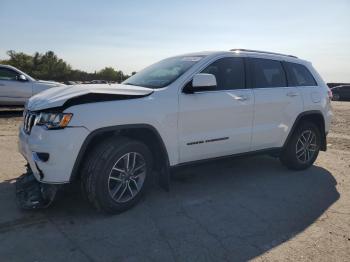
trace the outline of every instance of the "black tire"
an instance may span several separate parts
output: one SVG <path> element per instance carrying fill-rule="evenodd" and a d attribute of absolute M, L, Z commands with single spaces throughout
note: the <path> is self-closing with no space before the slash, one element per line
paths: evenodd
<path fill-rule="evenodd" d="M 123 137 L 113 137 L 105 140 L 98 144 L 89 154 L 85 161 L 82 170 L 82 186 L 83 194 L 87 197 L 89 201 L 97 210 L 109 213 L 119 213 L 129 209 L 135 205 L 141 198 L 151 178 L 152 170 L 152 155 L 146 145 L 138 141 Z M 110 174 L 115 166 L 116 161 L 119 161 L 124 156 L 130 152 L 139 154 L 137 156 L 142 156 L 145 163 L 144 171 L 145 175 L 142 186 L 140 188 L 133 198 L 128 201 L 121 203 L 114 199 L 113 198 L 110 192 Z M 128 189 L 127 186 L 124 187 Z"/>
<path fill-rule="evenodd" d="M 280 158 L 281 162 L 288 168 L 294 170 L 303 170 L 309 167 L 313 164 L 317 157 L 320 150 L 321 140 L 321 135 L 320 131 L 316 125 L 310 122 L 301 122 L 295 130 L 292 135 L 287 144 L 281 153 Z M 312 144 L 317 146 L 308 146 L 313 150 L 310 154 L 312 153 L 308 160 L 303 161 L 307 154 L 305 149 L 301 151 L 302 144 L 299 140 L 300 138 L 303 142 L 305 140 L 301 138 L 303 133 L 305 137 L 309 132 L 307 131 L 311 131 L 315 136 L 315 140 L 313 140 Z M 311 143 L 305 143 L 307 145 Z"/>

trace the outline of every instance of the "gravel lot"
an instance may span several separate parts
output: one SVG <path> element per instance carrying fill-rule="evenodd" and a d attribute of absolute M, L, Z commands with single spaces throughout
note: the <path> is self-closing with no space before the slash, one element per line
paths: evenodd
<path fill-rule="evenodd" d="M 14 109 L 0 109 L 0 261 L 243 261 L 251 259 L 257 261 L 350 261 L 350 102 L 334 102 L 335 119 L 328 139 L 329 147 L 328 152 L 322 152 L 314 166 L 306 171 L 294 172 L 285 169 L 276 159 L 264 156 L 227 160 L 203 165 L 174 174 L 171 190 L 168 194 L 156 186 L 141 203 L 131 210 L 117 216 L 108 216 L 96 213 L 80 196 L 78 187 L 71 187 L 50 209 L 32 212 L 25 212 L 18 209 L 15 203 L 13 180 L 24 172 L 24 160 L 17 151 L 17 132 L 21 119 L 21 112 Z"/>

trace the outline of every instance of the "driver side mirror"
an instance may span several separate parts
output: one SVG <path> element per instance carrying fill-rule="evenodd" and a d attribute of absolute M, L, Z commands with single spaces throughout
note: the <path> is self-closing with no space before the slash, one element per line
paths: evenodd
<path fill-rule="evenodd" d="M 202 73 L 200 73 L 193 76 L 192 84 L 190 83 L 185 87 L 184 92 L 187 93 L 193 93 L 203 91 L 208 91 L 215 90 L 217 86 L 216 77 L 212 74 Z"/>
<path fill-rule="evenodd" d="M 17 79 L 18 81 L 22 81 L 23 82 L 29 80 L 22 74 L 21 73 L 18 77 L 17 75 Z"/>

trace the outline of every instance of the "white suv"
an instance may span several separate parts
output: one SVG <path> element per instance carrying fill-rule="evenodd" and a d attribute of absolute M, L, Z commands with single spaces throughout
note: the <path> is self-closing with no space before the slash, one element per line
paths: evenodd
<path fill-rule="evenodd" d="M 27 174 L 19 180 L 17 193 L 21 206 L 29 208 L 47 206 L 52 200 L 59 185 L 77 180 L 81 181 L 82 188 L 89 200 L 97 209 L 109 212 L 120 212 L 133 206 L 140 198 L 153 173 L 158 174 L 162 186 L 168 189 L 170 171 L 174 168 L 212 159 L 245 154 L 266 153 L 278 155 L 283 164 L 292 169 L 299 170 L 307 168 L 313 164 L 320 150 L 326 150 L 326 138 L 331 120 L 330 93 L 327 86 L 309 62 L 287 55 L 252 50 L 235 49 L 225 52 L 205 52 L 182 55 L 163 60 L 144 69 L 121 84 L 109 85 L 85 85 L 49 89 L 31 98 L 25 110 L 24 123 L 20 130 L 19 150 L 29 163 Z"/>

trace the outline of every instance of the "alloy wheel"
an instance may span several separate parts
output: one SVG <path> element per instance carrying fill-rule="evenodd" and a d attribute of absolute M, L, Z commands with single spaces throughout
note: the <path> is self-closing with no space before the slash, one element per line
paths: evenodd
<path fill-rule="evenodd" d="M 142 187 L 146 177 L 146 163 L 144 157 L 140 154 L 136 152 L 130 152 L 125 154 L 116 161 L 109 174 L 108 185 L 109 193 L 113 200 L 119 203 L 124 203 L 129 201 L 135 197 L 140 191 Z"/>
<path fill-rule="evenodd" d="M 296 144 L 296 156 L 299 162 L 304 164 L 309 162 L 313 157 L 318 149 L 317 141 L 316 138 L 316 134 L 311 130 L 304 130 L 299 137 Z"/>

